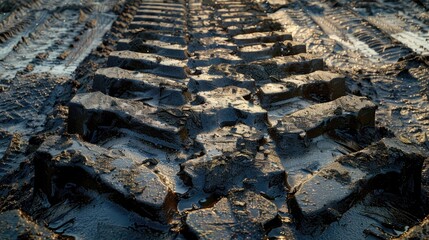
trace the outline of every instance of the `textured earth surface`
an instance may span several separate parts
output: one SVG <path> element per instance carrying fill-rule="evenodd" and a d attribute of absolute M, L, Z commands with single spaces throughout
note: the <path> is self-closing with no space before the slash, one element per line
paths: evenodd
<path fill-rule="evenodd" d="M 0 0 L 0 239 L 428 239 L 429 193 L 429 89 L 429 0 L 402 1 L 286 0 L 93 0 L 89 1 L 57 0 Z"/>

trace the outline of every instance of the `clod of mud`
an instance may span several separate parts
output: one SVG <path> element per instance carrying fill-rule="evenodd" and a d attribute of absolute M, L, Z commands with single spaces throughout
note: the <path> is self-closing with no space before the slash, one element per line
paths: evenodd
<path fill-rule="evenodd" d="M 224 127 L 216 130 L 210 133 L 205 133 L 197 135 L 196 142 L 204 152 L 204 155 L 187 161 L 180 166 L 182 170 L 180 174 L 185 181 L 196 190 L 219 195 L 224 195 L 232 188 L 245 186 L 256 191 L 261 191 L 274 198 L 285 188 L 285 172 L 281 165 L 280 160 L 273 150 L 272 146 L 260 131 L 242 124 L 239 124 L 231 127 Z"/>
<path fill-rule="evenodd" d="M 186 220 L 186 224 L 188 228 L 188 234 L 199 239 L 228 239 L 237 236 L 251 236 L 258 239 L 264 238 L 265 234 L 265 228 L 268 228 L 270 224 L 276 220 L 277 214 L 277 209 L 274 204 L 260 195 L 250 191 L 234 189 L 230 191 L 227 197 L 223 198 L 211 208 L 192 211 L 189 212 Z"/>
<path fill-rule="evenodd" d="M 127 98 L 130 99 L 147 101 L 154 105 L 177 105 L 179 106 L 189 102 L 190 94 L 187 90 L 185 83 L 179 82 L 172 79 L 148 73 L 143 73 L 123 69 L 116 67 L 111 68 L 104 68 L 97 71 L 94 78 L 93 89 L 115 97 Z"/>
<path fill-rule="evenodd" d="M 191 135 L 201 131 L 209 131 L 221 126 L 232 126 L 239 123 L 244 123 L 249 126 L 253 126 L 263 128 L 264 124 L 267 120 L 267 112 L 258 105 L 250 103 L 247 99 L 249 98 L 251 93 L 249 90 L 236 87 L 230 86 L 215 89 L 211 91 L 199 92 L 196 97 L 195 105 L 185 106 L 182 108 L 185 114 L 189 115 L 187 126 Z"/>
<path fill-rule="evenodd" d="M 82 136 L 87 140 L 97 139 L 97 134 L 107 131 L 112 127 L 131 129 L 147 136 L 147 140 L 153 144 L 175 149 L 179 148 L 185 144 L 187 136 L 183 121 L 180 116 L 174 117 L 173 111 L 170 115 L 168 111 L 163 111 L 153 107 L 148 106 L 141 102 L 137 102 L 110 97 L 99 92 L 92 92 L 94 93 L 78 94 L 71 100 L 69 107 L 68 130 L 71 133 L 76 133 Z"/>
<path fill-rule="evenodd" d="M 280 143 L 280 147 L 287 148 L 302 144 L 307 140 L 321 135 L 329 131 L 337 129 L 341 130 L 348 129 L 353 129 L 358 130 L 365 127 L 374 127 L 375 121 L 375 111 L 377 107 L 371 102 L 364 97 L 348 96 L 344 96 L 330 102 L 317 104 L 293 113 L 282 118 L 277 124 L 272 127 L 270 131 L 276 140 Z"/>
<path fill-rule="evenodd" d="M 172 59 L 166 57 L 162 57 L 155 54 L 149 53 L 141 53 L 129 51 L 116 51 L 118 52 L 113 52 L 109 55 L 109 59 L 107 63 L 107 67 L 119 67 L 130 70 L 142 70 L 142 72 L 156 74 L 162 76 L 175 78 L 180 79 L 186 79 L 189 72 L 186 62 L 180 60 Z"/>
<path fill-rule="evenodd" d="M 163 182 L 161 177 L 141 163 L 106 150 L 92 144 L 81 142 L 73 138 L 54 136 L 47 139 L 39 149 L 33 159 L 35 166 L 35 188 L 45 193 L 51 204 L 59 203 L 67 192 L 70 185 L 92 189 L 100 192 L 109 194 L 112 200 L 122 204 L 130 210 L 137 212 L 148 218 L 165 223 L 169 221 L 176 208 L 175 197 L 173 193 L 167 184 Z"/>
<path fill-rule="evenodd" d="M 44 60 L 48 58 L 49 57 L 49 53 L 45 52 L 46 53 L 40 53 L 36 55 L 36 59 Z"/>
<path fill-rule="evenodd" d="M 70 52 L 69 50 L 67 50 L 63 51 L 59 56 L 58 54 L 57 59 L 62 60 L 64 60 L 69 56 Z"/>
<path fill-rule="evenodd" d="M 383 189 L 390 192 L 398 192 L 403 196 L 412 199 L 419 199 L 421 195 L 421 185 L 420 187 L 422 166 L 425 155 L 415 148 L 404 144 L 395 139 L 384 139 L 379 142 L 361 151 L 345 156 L 337 158 L 334 162 L 326 166 L 302 185 L 289 201 L 289 205 L 292 209 L 292 213 L 301 225 L 301 231 L 314 234 L 316 232 L 321 231 L 320 227 L 329 224 L 336 219 L 335 214 L 339 216 L 347 211 L 351 203 L 357 201 L 363 197 L 369 192 L 374 189 Z"/>
<path fill-rule="evenodd" d="M 272 78 L 281 79 L 289 76 L 293 74 L 307 74 L 319 70 L 324 70 L 324 64 L 323 59 L 313 58 L 315 57 L 308 54 L 300 54 L 292 56 L 279 57 L 267 60 L 258 61 L 247 64 L 239 64 L 234 66 L 237 72 L 244 74 L 251 77 L 258 83 L 266 83 Z"/>
<path fill-rule="evenodd" d="M 32 72 L 34 69 L 34 65 L 33 64 L 29 64 L 25 67 L 24 71 L 27 72 Z"/>
<path fill-rule="evenodd" d="M 230 86 L 235 86 L 240 88 L 244 88 L 254 93 L 256 86 L 254 80 L 249 77 L 245 77 L 244 74 L 239 73 L 234 70 L 231 65 L 225 64 L 220 64 L 215 66 L 205 67 L 199 68 L 196 76 L 191 76 L 188 85 L 189 90 L 193 93 L 205 91 L 210 91 L 219 88 Z"/>
<path fill-rule="evenodd" d="M 95 28 L 97 24 L 97 20 L 95 19 L 93 19 L 89 21 L 85 24 L 85 27 L 90 28 Z"/>
<path fill-rule="evenodd" d="M 276 82 L 262 85 L 258 94 L 262 106 L 267 108 L 276 103 L 279 102 L 296 97 L 303 97 L 308 99 L 333 100 L 346 94 L 345 89 L 345 78 L 337 74 L 324 71 L 316 71 L 311 73 L 303 75 L 296 75 L 280 79 Z"/>

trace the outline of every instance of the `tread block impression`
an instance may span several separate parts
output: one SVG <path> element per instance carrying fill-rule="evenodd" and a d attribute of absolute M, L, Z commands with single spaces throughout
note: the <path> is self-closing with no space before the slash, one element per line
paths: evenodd
<path fill-rule="evenodd" d="M 268 139 L 265 138 L 263 133 L 251 127 L 241 124 L 233 126 L 224 127 L 208 133 L 199 134 L 196 138 L 197 143 L 204 152 L 202 156 L 189 160 L 181 165 L 181 174 L 193 188 L 198 189 L 207 193 L 226 194 L 230 189 L 244 185 L 259 191 L 263 191 L 268 195 L 275 196 L 285 185 L 285 173 L 280 161 Z"/>
<path fill-rule="evenodd" d="M 147 30 L 149 31 L 141 31 L 137 33 L 132 36 L 132 40 L 135 40 L 139 39 L 145 41 L 158 41 L 166 43 L 183 45 L 187 44 L 187 39 L 186 37 L 179 34 L 175 34 L 170 32 L 165 32 L 153 31 Z M 118 43 L 121 44 L 121 42 Z"/>
<path fill-rule="evenodd" d="M 190 94 L 188 91 L 185 83 L 176 79 L 158 76 L 148 73 L 143 73 L 136 71 L 132 71 L 115 67 L 110 68 L 104 68 L 97 70 L 93 84 L 93 89 L 115 97 L 138 99 L 169 105 L 182 105 L 190 100 Z"/>
<path fill-rule="evenodd" d="M 274 57 L 283 56 L 296 55 L 294 54 L 306 53 L 306 45 L 298 43 L 289 41 L 283 41 L 285 42 L 280 42 L 263 44 L 241 47 L 238 55 L 244 60 L 249 60 L 254 61 L 266 59 L 270 59 Z"/>
<path fill-rule="evenodd" d="M 186 105 L 183 107 L 184 113 L 186 113 L 190 116 L 187 122 L 188 129 L 190 129 L 190 133 L 198 132 L 203 130 L 208 131 L 212 130 L 217 127 L 234 125 L 238 123 L 244 123 L 250 126 L 263 126 L 267 121 L 267 112 L 258 105 L 252 103 L 247 100 L 250 96 L 251 92 L 249 90 L 232 86 L 219 88 L 210 91 L 202 92 L 197 93 L 197 101 L 198 105 Z"/>
<path fill-rule="evenodd" d="M 295 97 L 303 97 L 309 99 L 321 99 L 334 100 L 346 94 L 345 78 L 343 76 L 333 73 L 325 71 L 317 71 L 303 75 L 295 75 L 281 79 L 275 83 L 269 83 L 261 86 L 258 94 L 262 107 L 269 107 L 273 104 L 279 102 Z"/>
<path fill-rule="evenodd" d="M 259 84 L 266 83 L 270 83 L 272 78 L 279 79 L 285 78 L 293 74 L 307 74 L 316 71 L 324 69 L 324 63 L 323 59 L 319 58 L 315 58 L 311 55 L 305 53 L 301 53 L 296 55 L 275 57 L 271 59 L 252 62 L 248 64 L 238 64 L 234 66 L 237 72 L 250 76 Z"/>
<path fill-rule="evenodd" d="M 184 60 L 188 58 L 188 54 L 185 46 L 178 44 L 165 43 L 161 41 L 153 40 L 146 41 L 140 38 L 137 38 L 133 40 L 125 39 L 119 40 L 117 45 L 116 50 L 121 51 L 127 50 L 135 52 L 156 54 L 161 56 L 180 60 Z"/>
<path fill-rule="evenodd" d="M 176 202 L 174 194 L 168 184 L 164 183 L 160 176 L 135 159 L 131 159 L 110 151 L 106 149 L 68 137 L 52 136 L 47 139 L 38 150 L 34 158 L 35 166 L 35 187 L 43 191 L 48 197 L 52 204 L 61 200 L 61 192 L 65 188 L 67 183 L 72 183 L 82 187 L 91 189 L 110 194 L 112 199 L 117 202 L 125 208 L 136 212 L 153 220 L 166 223 L 176 210 Z"/>
<path fill-rule="evenodd" d="M 118 51 L 112 52 L 109 56 L 107 64 L 108 67 L 119 67 L 130 70 L 135 70 L 154 74 L 162 76 L 183 79 L 187 78 L 189 71 L 186 61 L 177 60 L 159 56 L 155 54 L 134 52 L 126 50 L 127 51 Z"/>
<path fill-rule="evenodd" d="M 68 132 L 72 133 L 76 133 L 88 140 L 94 139 L 100 131 L 108 131 L 113 127 L 131 129 L 146 136 L 148 141 L 154 144 L 170 148 L 177 149 L 182 146 L 187 138 L 187 134 L 185 128 L 181 126 L 183 121 L 180 116 L 174 117 L 174 113 L 148 106 L 141 102 L 120 99 L 105 95 L 99 92 L 92 92 L 94 93 L 77 94 L 71 101 L 69 105 Z"/>
<path fill-rule="evenodd" d="M 273 20 L 268 18 L 261 21 L 255 24 L 251 25 L 243 26 L 239 26 L 235 25 L 227 27 L 227 32 L 232 35 L 245 34 L 253 33 L 258 32 L 269 32 L 278 31 L 282 30 L 282 27 L 280 23 L 276 22 Z"/>
<path fill-rule="evenodd" d="M 255 81 L 249 77 L 246 78 L 243 74 L 236 72 L 230 65 L 226 64 L 220 64 L 200 69 L 202 73 L 196 76 L 192 76 L 189 80 L 188 87 L 191 92 L 210 91 L 219 88 L 231 86 L 235 86 L 240 88 L 244 88 L 250 91 L 254 92 L 256 87 L 255 85 Z"/>
<path fill-rule="evenodd" d="M 168 23 L 161 22 L 143 21 L 132 21 L 129 27 L 130 30 L 141 29 L 146 29 L 159 31 L 174 32 L 183 32 L 184 30 L 184 25 L 182 24 Z"/>
<path fill-rule="evenodd" d="M 211 208 L 205 209 L 201 209 L 189 212 L 186 220 L 186 224 L 191 235 L 199 239 L 230 239 L 239 236 L 251 236 L 256 239 L 264 239 L 266 235 L 264 228 L 277 218 L 277 209 L 274 203 L 255 193 L 250 191 L 236 190 L 232 190 L 228 196 L 223 198 L 219 201 Z"/>
<path fill-rule="evenodd" d="M 412 197 L 414 200 L 419 198 L 421 190 L 420 182 L 422 165 L 425 157 L 417 148 L 405 144 L 396 139 L 390 139 L 386 138 L 358 152 L 339 157 L 332 163 L 323 168 L 311 178 L 303 184 L 290 201 L 289 206 L 292 206 L 292 212 L 301 222 L 304 231 L 313 230 L 318 226 L 322 226 L 329 223 L 335 219 L 331 215 L 337 213 L 342 214 L 348 210 L 354 202 L 372 190 L 377 189 L 383 189 L 389 191 L 399 191 L 402 195 Z"/>
<path fill-rule="evenodd" d="M 292 36 L 290 33 L 279 31 L 276 31 L 272 32 L 259 32 L 247 34 L 240 34 L 233 37 L 233 41 L 238 45 L 251 45 L 263 43 L 273 43 L 277 42 L 282 41 L 292 40 Z"/>
<path fill-rule="evenodd" d="M 314 138 L 323 134 L 328 131 L 333 130 L 353 129 L 358 130 L 364 127 L 374 127 L 375 121 L 375 117 L 376 105 L 364 97 L 359 97 L 352 95 L 347 95 L 339 98 L 330 102 L 317 104 L 308 107 L 304 109 L 285 116 L 274 126 L 269 130 L 274 134 L 274 138 L 285 144 L 278 144 L 282 146 L 292 146 L 295 144 L 299 144 L 304 139 Z"/>

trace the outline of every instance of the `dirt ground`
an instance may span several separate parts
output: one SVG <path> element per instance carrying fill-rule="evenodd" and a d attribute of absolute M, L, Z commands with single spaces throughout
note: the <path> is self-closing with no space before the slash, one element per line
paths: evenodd
<path fill-rule="evenodd" d="M 429 110 L 428 106 L 429 52 L 429 0 L 402 1 L 284 0 L 93 0 L 89 1 L 57 0 L 0 0 L 0 239 L 423 239 L 428 238 L 429 192 Z"/>

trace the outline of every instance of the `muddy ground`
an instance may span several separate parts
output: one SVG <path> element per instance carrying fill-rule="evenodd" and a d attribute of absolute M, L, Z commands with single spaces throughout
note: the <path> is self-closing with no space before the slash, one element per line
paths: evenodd
<path fill-rule="evenodd" d="M 30 0 L 0 1 L 0 239 L 356 239 L 428 239 L 429 163 L 428 156 L 429 2 L 425 0 L 402 1 L 282 0 L 259 1 L 167 0 L 102 0 L 84 1 Z"/>

